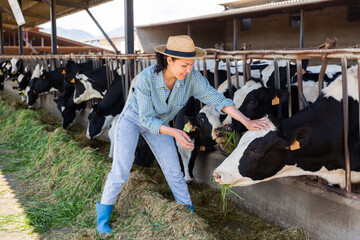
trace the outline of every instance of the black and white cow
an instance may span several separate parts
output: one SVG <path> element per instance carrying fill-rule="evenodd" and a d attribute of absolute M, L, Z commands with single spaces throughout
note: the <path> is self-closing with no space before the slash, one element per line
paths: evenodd
<path fill-rule="evenodd" d="M 50 71 L 49 72 L 45 71 L 42 67 L 41 72 L 39 77 L 37 78 L 33 78 L 31 84 L 34 89 L 37 94 L 50 92 L 53 91 L 58 91 L 63 92 L 64 90 L 64 83 L 63 85 L 64 80 L 64 76 L 62 73 L 62 69 Z"/>
<path fill-rule="evenodd" d="M 74 103 L 73 98 L 73 94 L 75 93 L 68 92 L 66 93 L 71 95 L 63 95 L 58 98 L 53 100 L 57 103 L 57 107 L 60 112 L 61 112 L 62 118 L 62 126 L 64 129 L 68 129 L 75 123 L 76 119 L 79 115 L 86 107 L 86 102 L 83 102 L 79 104 Z"/>
<path fill-rule="evenodd" d="M 97 104 L 93 105 L 93 108 L 89 114 L 88 119 L 88 126 L 86 135 L 88 139 L 92 139 L 102 134 L 105 130 L 109 128 L 111 122 L 116 115 L 120 114 L 123 108 L 125 103 L 123 93 L 122 80 L 120 76 L 116 75 L 113 82 L 107 91 L 103 99 Z M 136 77 L 133 81 L 135 83 L 136 81 Z"/>
<path fill-rule="evenodd" d="M 16 77 L 20 74 L 24 73 L 24 63 L 22 59 L 17 58 L 13 58 L 10 60 L 11 66 L 9 69 L 9 77 Z"/>
<path fill-rule="evenodd" d="M 213 175 L 216 182 L 233 186 L 246 186 L 280 177 L 306 175 L 315 175 L 323 178 L 332 184 L 337 184 L 343 189 L 345 185 L 345 176 L 344 143 L 342 91 L 342 77 L 340 76 L 326 88 L 322 90 L 322 93 L 313 104 L 299 112 L 290 118 L 283 120 L 278 123 L 270 121 L 271 128 L 266 131 L 249 131 L 244 134 L 234 152 L 224 160 L 222 164 L 214 170 Z M 360 164 L 359 157 L 360 144 L 359 139 L 358 74 L 358 69 L 356 65 L 347 70 L 348 78 L 349 108 L 349 146 L 351 166 L 351 179 L 354 183 L 360 181 Z"/>
<path fill-rule="evenodd" d="M 106 75 L 106 66 L 101 67 L 91 71 L 82 73 L 80 74 L 76 74 L 74 78 L 70 81 L 74 84 L 75 89 L 74 94 L 74 102 L 79 103 L 94 98 L 103 98 L 108 88 L 108 83 Z M 117 74 L 116 70 L 114 74 Z"/>
<path fill-rule="evenodd" d="M 38 97 L 38 95 L 35 91 L 35 90 L 32 86 L 32 80 L 40 77 L 40 72 L 41 74 L 42 69 L 38 63 L 32 73 L 29 83 L 25 90 L 25 94 L 26 102 L 29 108 L 32 108 L 34 105 Z"/>
<path fill-rule="evenodd" d="M 3 90 L 4 86 L 4 82 L 7 74 L 8 69 L 11 65 L 10 61 L 9 61 L 5 60 L 7 61 L 2 61 L 0 64 L 0 90 Z"/>

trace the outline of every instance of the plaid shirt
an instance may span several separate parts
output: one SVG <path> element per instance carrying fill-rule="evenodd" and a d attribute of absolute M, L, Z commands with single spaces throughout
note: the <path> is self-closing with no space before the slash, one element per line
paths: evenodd
<path fill-rule="evenodd" d="M 159 134 L 159 129 L 162 124 L 166 124 L 173 119 L 180 110 L 184 107 L 191 96 L 203 102 L 204 103 L 215 107 L 218 112 L 221 112 L 221 109 L 227 106 L 234 105 L 234 102 L 230 99 L 225 98 L 222 94 L 218 93 L 209 83 L 208 81 L 201 73 L 194 69 L 188 74 L 184 80 L 177 80 L 170 95 L 170 91 L 166 86 L 162 72 L 158 73 L 160 74 L 155 73 L 155 66 L 151 66 L 143 70 L 138 76 L 135 89 L 128 102 L 139 115 L 140 123 L 145 127 L 153 134 Z"/>

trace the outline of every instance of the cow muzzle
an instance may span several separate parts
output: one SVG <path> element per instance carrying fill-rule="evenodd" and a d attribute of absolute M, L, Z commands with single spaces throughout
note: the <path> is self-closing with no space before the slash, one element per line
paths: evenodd
<path fill-rule="evenodd" d="M 213 177 L 215 181 L 216 182 L 220 184 L 222 184 L 221 181 L 222 183 L 221 179 L 221 175 L 215 171 L 213 173 Z"/>

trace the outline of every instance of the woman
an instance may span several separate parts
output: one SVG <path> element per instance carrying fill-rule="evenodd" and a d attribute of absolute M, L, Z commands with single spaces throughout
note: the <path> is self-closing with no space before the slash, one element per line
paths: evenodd
<path fill-rule="evenodd" d="M 173 138 L 185 148 L 192 149 L 194 145 L 184 131 L 170 127 L 168 124 L 188 101 L 189 97 L 193 96 L 206 104 L 214 106 L 217 110 L 228 114 L 242 123 L 250 130 L 266 130 L 267 124 L 262 120 L 250 120 L 235 108 L 233 101 L 218 93 L 199 72 L 193 69 L 194 60 L 206 55 L 205 51 L 195 46 L 192 39 L 187 35 L 170 36 L 166 45 L 156 47 L 157 64 L 144 69 L 138 76 L 135 90 L 119 117 L 116 124 L 114 142 L 114 157 L 111 171 L 108 176 L 102 196 L 101 201 L 97 203 L 97 230 L 101 235 L 112 231 L 108 223 L 111 212 L 118 195 L 121 191 L 121 187 L 129 177 L 130 172 L 134 159 L 134 155 L 139 135 L 141 133 L 153 152 L 173 193 L 175 200 L 193 211 L 193 207 L 187 185 L 182 174 L 177 152 Z"/>

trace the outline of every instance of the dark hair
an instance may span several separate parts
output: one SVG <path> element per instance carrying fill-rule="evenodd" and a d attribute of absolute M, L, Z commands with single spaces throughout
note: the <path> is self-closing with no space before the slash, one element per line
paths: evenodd
<path fill-rule="evenodd" d="M 161 53 L 157 52 L 156 53 L 156 58 L 155 73 L 158 73 L 162 71 L 167 69 L 167 57 L 169 57 Z M 173 62 L 174 61 L 178 59 L 177 58 L 172 57 Z"/>

